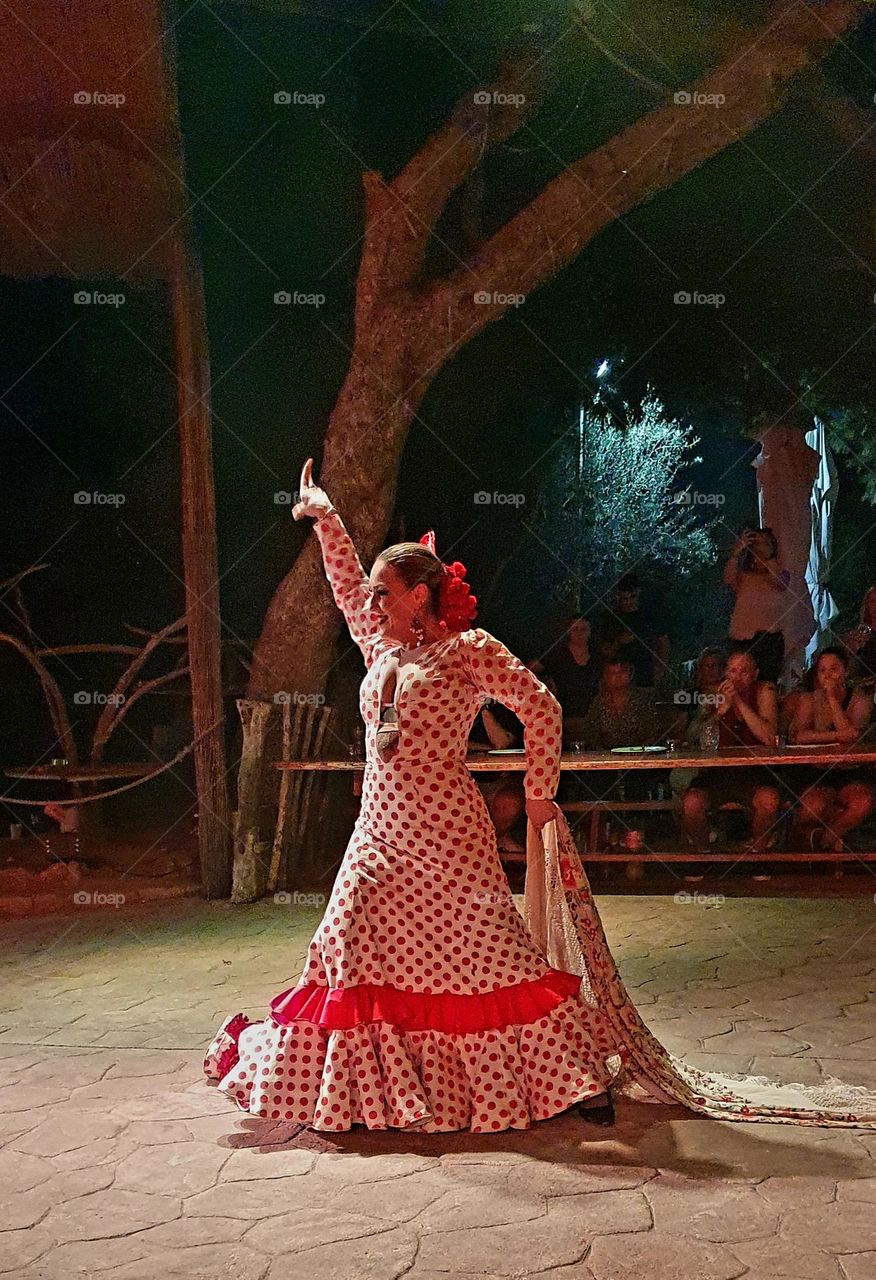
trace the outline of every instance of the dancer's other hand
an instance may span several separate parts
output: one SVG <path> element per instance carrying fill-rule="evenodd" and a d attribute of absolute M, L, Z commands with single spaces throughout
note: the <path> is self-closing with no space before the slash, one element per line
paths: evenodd
<path fill-rule="evenodd" d="M 558 807 L 552 800 L 534 799 L 526 799 L 525 809 L 528 820 L 539 830 L 545 825 L 556 817 L 558 812 Z"/>
<path fill-rule="evenodd" d="M 332 508 L 332 504 L 326 492 L 312 481 L 313 458 L 308 458 L 303 465 L 300 479 L 298 500 L 292 508 L 292 516 L 296 521 L 308 516 L 317 519 L 324 515 Z"/>

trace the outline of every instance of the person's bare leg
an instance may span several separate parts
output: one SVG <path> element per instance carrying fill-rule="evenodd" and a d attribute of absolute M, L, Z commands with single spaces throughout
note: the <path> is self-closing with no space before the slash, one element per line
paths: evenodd
<path fill-rule="evenodd" d="M 825 823 L 827 838 L 825 843 L 841 849 L 847 833 L 866 819 L 873 810 L 873 792 L 865 783 L 850 783 L 839 789 L 836 798 L 836 803 Z"/>
<path fill-rule="evenodd" d="M 780 797 L 777 789 L 772 786 L 757 786 L 752 794 L 752 822 L 751 845 L 754 850 L 767 849 L 774 834 L 780 806 Z"/>
<path fill-rule="evenodd" d="M 813 847 L 813 837 L 824 830 L 833 809 L 833 797 L 831 791 L 823 786 L 811 786 L 800 795 L 792 829 L 792 846 L 795 850 L 806 851 Z"/>
<path fill-rule="evenodd" d="M 488 805 L 497 835 L 497 843 L 504 848 L 522 849 L 523 848 L 510 838 L 509 833 L 516 822 L 524 811 L 525 799 L 522 791 L 510 786 L 503 786 L 494 792 Z"/>
<path fill-rule="evenodd" d="M 709 798 L 708 793 L 698 787 L 692 787 L 682 794 L 681 803 L 680 823 L 683 836 L 699 849 L 709 850 Z"/>

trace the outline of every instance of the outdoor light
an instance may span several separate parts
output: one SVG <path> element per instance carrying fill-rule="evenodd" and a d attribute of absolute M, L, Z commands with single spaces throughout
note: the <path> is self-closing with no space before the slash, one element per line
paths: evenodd
<path fill-rule="evenodd" d="M 608 360 L 603 360 L 598 367 L 596 373 L 596 378 L 602 378 L 608 373 L 610 366 Z"/>

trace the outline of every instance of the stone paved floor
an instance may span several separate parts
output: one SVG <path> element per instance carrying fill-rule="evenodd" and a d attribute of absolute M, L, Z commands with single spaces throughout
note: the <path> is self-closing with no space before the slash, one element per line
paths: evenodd
<path fill-rule="evenodd" d="M 538 1275 L 545 1280 L 775 1280 L 875 1280 L 876 1271 L 876 1133 L 710 1122 L 675 1108 L 619 1102 L 617 1127 L 599 1131 L 568 1115 L 503 1135 L 319 1134 L 246 1118 L 200 1080 L 200 1058 L 219 1021 L 238 1008 L 262 1017 L 267 997 L 296 981 L 321 908 L 267 902 L 244 908 L 189 900 L 168 904 L 95 909 L 3 926 L 0 1109 L 0 1273 L 23 1280 L 93 1276 L 115 1280 L 172 1277 L 255 1280 L 467 1280 Z M 670 1047 L 695 1063 L 814 1081 L 829 1075 L 876 1087 L 876 906 L 872 900 L 732 899 L 712 908 L 662 897 L 603 897 L 599 902 L 620 968 L 650 1024 Z"/>

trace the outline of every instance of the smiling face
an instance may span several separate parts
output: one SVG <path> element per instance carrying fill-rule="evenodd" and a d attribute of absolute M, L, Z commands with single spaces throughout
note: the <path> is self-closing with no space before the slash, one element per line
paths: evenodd
<path fill-rule="evenodd" d="M 395 567 L 378 558 L 373 565 L 369 578 L 370 593 L 367 607 L 375 612 L 382 634 L 387 638 L 405 643 L 411 636 L 411 619 L 418 615 L 425 621 L 427 599 L 429 594 L 427 586 L 423 582 L 409 588 Z"/>

